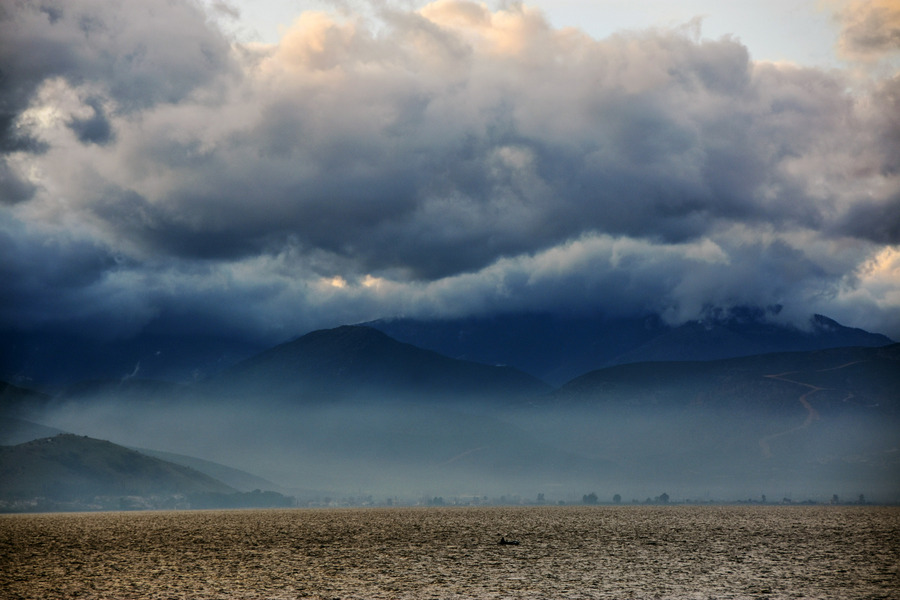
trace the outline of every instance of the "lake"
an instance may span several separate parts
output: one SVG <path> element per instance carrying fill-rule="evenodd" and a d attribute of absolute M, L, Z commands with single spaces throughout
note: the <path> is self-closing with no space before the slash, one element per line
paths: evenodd
<path fill-rule="evenodd" d="M 3 598 L 380 599 L 534 598 L 557 599 L 683 598 L 687 599 L 792 598 L 855 599 L 900 598 L 900 507 L 828 506 L 582 506 L 530 507 L 313 509 L 173 512 L 78 513 L 0 516 L 0 594 Z M 501 536 L 519 541 L 520 545 L 498 545 Z"/>

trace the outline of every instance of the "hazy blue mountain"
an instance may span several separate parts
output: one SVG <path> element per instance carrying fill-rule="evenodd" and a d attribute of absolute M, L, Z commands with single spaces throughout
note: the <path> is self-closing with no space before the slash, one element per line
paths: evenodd
<path fill-rule="evenodd" d="M 231 493 L 235 490 L 221 482 L 192 469 L 157 459 L 106 441 L 70 434 L 61 434 L 50 438 L 43 438 L 17 445 L 0 447 L 0 498 L 10 500 L 43 497 L 59 501 L 87 500 L 96 496 L 144 496 L 201 493 Z"/>
<path fill-rule="evenodd" d="M 265 345 L 246 340 L 189 333 L 152 334 L 145 333 L 126 339 L 105 340 L 56 332 L 28 332 L 12 330 L 0 330 L 0 379 L 23 385 L 58 385 L 87 380 L 121 380 L 134 377 L 186 383 L 207 377 L 264 349 Z"/>
<path fill-rule="evenodd" d="M 365 396 L 392 399 L 420 396 L 439 397 L 520 398 L 549 392 L 550 387 L 536 378 L 509 366 L 494 366 L 450 358 L 437 353 L 400 342 L 373 328 L 361 326 L 344 326 L 333 329 L 315 331 L 290 342 L 275 347 L 240 363 L 211 379 L 205 387 L 232 395 L 251 393 L 259 397 L 303 399 L 330 399 Z"/>
<path fill-rule="evenodd" d="M 41 438 L 45 438 L 55 436 L 65 432 L 59 429 L 32 422 L 21 418 L 4 416 L 0 413 L 0 445 L 4 446 L 15 445 Z"/>
<path fill-rule="evenodd" d="M 771 352 L 805 350 L 855 345 L 876 346 L 891 343 L 885 336 L 845 327 L 823 316 L 812 317 L 808 327 L 800 328 L 773 324 L 771 317 L 780 309 L 734 308 L 724 312 L 709 310 L 703 319 L 672 327 L 653 314 L 636 317 L 611 317 L 607 315 L 513 314 L 446 320 L 386 319 L 366 324 L 400 341 L 456 359 L 486 364 L 512 366 L 553 385 L 560 385 L 577 376 L 600 367 L 619 363 L 679 359 L 704 360 Z M 54 391 L 78 382 L 91 381 L 107 385 L 134 380 L 157 380 L 187 384 L 207 379 L 238 363 L 265 351 L 269 347 L 257 340 L 200 335 L 189 332 L 144 332 L 127 339 L 103 340 L 69 334 L 0 329 L 0 379 L 21 386 Z"/>
<path fill-rule="evenodd" d="M 850 347 L 801 352 L 776 353 L 710 361 L 678 361 L 631 363 L 598 369 L 570 381 L 549 397 L 549 402 L 625 403 L 634 406 L 704 406 L 754 410 L 764 406 L 797 405 L 798 392 L 816 391 L 814 399 L 820 409 L 900 412 L 900 343 L 879 347 Z"/>
<path fill-rule="evenodd" d="M 231 467 L 214 462 L 180 454 L 143 448 L 133 448 L 142 454 L 163 460 L 170 463 L 187 467 L 209 476 L 239 491 L 249 492 L 257 489 L 264 490 L 282 491 L 281 486 L 265 479 L 242 470 Z"/>
<path fill-rule="evenodd" d="M 878 347 L 890 344 L 892 340 L 884 335 L 868 332 L 861 329 L 846 327 L 829 318 L 819 315 L 811 317 L 808 328 L 804 329 L 767 322 L 752 313 L 744 312 L 730 314 L 725 318 L 689 322 L 663 333 L 634 349 L 620 354 L 615 361 L 619 363 L 676 360 L 711 360 L 778 352 L 801 351 L 854 346 Z"/>
<path fill-rule="evenodd" d="M 83 398 L 107 397 L 124 400 L 128 399 L 155 398 L 180 395 L 187 390 L 188 386 L 184 384 L 167 381 L 139 378 L 135 377 L 122 380 L 82 380 L 69 384 L 53 388 L 55 398 L 66 400 L 77 400 Z"/>
<path fill-rule="evenodd" d="M 29 413 L 29 409 L 43 406 L 51 400 L 51 396 L 47 394 L 25 387 L 14 385 L 5 381 L 0 381 L 0 416 L 12 416 Z"/>
<path fill-rule="evenodd" d="M 533 433 L 539 437 L 568 432 L 562 447 L 585 454 L 617 457 L 621 467 L 645 479 L 654 478 L 667 487 L 760 490 L 784 489 L 800 493 L 824 492 L 830 487 L 841 496 L 868 492 L 893 499 L 900 497 L 900 456 L 896 451 L 900 435 L 900 343 L 878 348 L 857 347 L 762 355 L 713 361 L 654 362 L 619 365 L 596 370 L 567 383 L 524 419 L 533 424 Z"/>
<path fill-rule="evenodd" d="M 620 364 L 589 371 L 551 393 L 542 382 L 509 366 L 499 367 L 451 358 L 398 341 L 370 327 L 350 326 L 314 332 L 256 355 L 197 385 L 171 385 L 132 379 L 67 386 L 62 397 L 43 403 L 44 396 L 16 386 L 6 387 L 9 403 L 41 404 L 48 419 L 29 418 L 74 431 L 230 465 L 295 490 L 316 490 L 325 495 L 360 491 L 388 496 L 546 494 L 548 498 L 577 497 L 592 491 L 638 499 L 666 492 L 675 497 L 750 498 L 763 494 L 801 497 L 854 497 L 861 493 L 874 500 L 900 500 L 900 397 L 900 345 L 843 347 L 702 361 L 660 361 Z M 883 338 L 841 327 L 822 317 L 806 332 L 762 327 L 751 318 L 728 317 L 710 328 L 686 326 L 678 335 L 699 337 L 698 347 L 711 343 L 707 328 L 762 345 L 806 338 L 874 342 Z M 493 349 L 515 348 L 525 356 L 537 356 L 541 336 L 554 334 L 554 321 L 535 317 L 519 338 L 504 338 Z M 677 332 L 651 320 L 638 325 L 662 347 Z M 634 338 L 623 328 L 610 327 L 603 340 Z M 244 500 L 209 496 L 205 505 L 227 506 Z M 587 344 L 593 330 L 584 321 L 579 344 Z M 543 350 L 559 359 L 561 346 L 549 344 Z M 14 480 L 27 476 L 28 470 L 5 473 Z M 231 487 L 264 489 L 264 483 Z"/>
<path fill-rule="evenodd" d="M 401 341 L 439 352 L 448 356 L 491 364 L 507 364 L 518 368 L 554 385 L 558 385 L 596 368 L 632 362 L 683 360 L 710 360 L 775 352 L 810 350 L 847 346 L 882 346 L 892 342 L 886 336 L 846 327 L 826 317 L 814 315 L 805 329 L 772 322 L 767 315 L 778 310 L 736 308 L 724 313 L 711 312 L 701 321 L 692 321 L 673 328 L 655 316 L 614 318 L 601 315 L 577 316 L 542 314 L 525 314 L 444 320 L 388 319 L 366 323 Z"/>
<path fill-rule="evenodd" d="M 123 381 L 97 380 L 79 381 L 65 385 L 47 386 L 40 392 L 0 381 L 0 423 L 6 423 L 6 443 L 16 443 L 56 434 L 61 431 L 46 431 L 44 435 L 35 435 L 33 431 L 46 412 L 68 405 L 107 403 L 119 404 L 123 407 L 133 404 L 152 403 L 168 403 L 187 400 L 190 386 L 170 382 L 131 378 Z M 30 421 L 31 426 L 25 426 Z"/>
<path fill-rule="evenodd" d="M 587 317 L 543 313 L 539 314 L 513 314 L 443 320 L 391 319 L 374 321 L 366 324 L 402 341 L 456 358 L 490 364 L 502 364 L 514 366 L 554 385 L 560 385 L 570 379 L 609 362 L 626 349 L 633 349 L 663 333 L 667 329 L 658 317 L 625 318 Z"/>

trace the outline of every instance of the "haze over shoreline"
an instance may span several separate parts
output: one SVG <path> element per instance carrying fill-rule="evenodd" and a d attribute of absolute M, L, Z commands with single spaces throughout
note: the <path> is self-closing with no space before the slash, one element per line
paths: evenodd
<path fill-rule="evenodd" d="M 678 332 L 668 360 L 625 363 L 591 370 L 555 388 L 515 367 L 485 364 L 452 357 L 399 341 L 371 327 L 349 326 L 315 332 L 260 353 L 192 385 L 132 378 L 80 382 L 47 394 L 9 385 L 3 386 L 3 414 L 21 441 L 54 434 L 49 428 L 228 465 L 269 481 L 302 504 L 359 503 L 539 503 L 620 497 L 624 502 L 685 501 L 807 502 L 894 502 L 900 500 L 900 465 L 896 457 L 900 347 L 880 336 L 844 328 L 824 319 L 828 327 L 815 336 L 744 323 L 737 330 L 694 328 Z M 116 466 L 133 462 L 84 447 L 52 458 L 41 445 L 43 467 L 24 468 L 31 454 L 12 459 L 17 449 L 7 449 L 7 499 L 28 500 L 48 495 L 39 490 L 84 489 L 76 501 L 89 505 L 91 496 L 106 496 L 107 479 L 128 481 L 132 471 Z M 724 330 L 746 338 L 821 344 L 813 349 L 700 361 L 677 360 L 704 338 L 721 352 Z M 497 329 L 474 330 L 470 322 L 466 333 L 475 340 L 494 335 L 493 352 L 502 348 Z M 555 371 L 559 360 L 550 341 L 537 345 L 547 353 L 545 365 Z M 870 346 L 832 347 L 835 339 L 867 340 Z M 28 474 L 48 476 L 13 494 Z M 506 350 L 519 357 L 522 326 Z M 90 476 L 76 467 L 99 462 L 106 465 Z M 201 460 L 180 463 L 215 476 Z M 646 347 L 657 353 L 668 345 L 659 341 Z M 74 481 L 53 475 L 59 467 Z M 427 332 L 428 324 L 418 324 L 419 336 Z M 685 346 L 688 333 L 696 343 Z"/>

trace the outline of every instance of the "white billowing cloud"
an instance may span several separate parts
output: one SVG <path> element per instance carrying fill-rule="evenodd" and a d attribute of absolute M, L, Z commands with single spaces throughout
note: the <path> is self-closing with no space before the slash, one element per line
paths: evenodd
<path fill-rule="evenodd" d="M 0 298 L 4 323 L 99 322 L 121 314 L 120 336 L 161 320 L 238 327 L 279 337 L 314 327 L 400 314 L 424 316 L 549 309 L 657 312 L 673 320 L 692 318 L 709 305 L 784 304 L 855 317 L 865 312 L 870 327 L 899 334 L 896 271 L 872 269 L 900 242 L 900 78 L 858 80 L 840 72 L 756 62 L 737 39 L 705 40 L 689 29 L 626 32 L 598 41 L 574 29 L 554 30 L 539 11 L 518 4 L 495 10 L 475 2 L 440 0 L 417 10 L 381 7 L 377 24 L 360 16 L 302 13 L 276 45 L 243 45 L 224 36 L 210 16 L 192 2 L 119 3 L 83 0 L 41 4 L 24 0 L 0 13 L 0 63 L 11 86 L 0 92 L 0 242 L 7 250 L 3 272 L 11 283 Z"/>

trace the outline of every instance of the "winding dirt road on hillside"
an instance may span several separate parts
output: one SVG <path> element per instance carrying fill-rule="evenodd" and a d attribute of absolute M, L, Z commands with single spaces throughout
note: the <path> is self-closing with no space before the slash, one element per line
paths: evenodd
<path fill-rule="evenodd" d="M 807 399 L 814 393 L 828 389 L 792 379 L 789 376 L 803 371 L 792 371 L 778 374 L 765 375 L 764 377 L 798 385 L 807 388 L 806 392 L 799 396 L 798 400 L 807 412 L 807 416 L 801 424 L 787 430 L 766 436 L 760 439 L 759 444 L 765 459 L 773 456 L 769 442 L 776 438 L 781 437 L 806 428 L 812 423 L 821 418 L 818 412 Z M 816 371 L 823 372 L 839 370 L 864 361 L 853 361 L 838 366 Z M 845 400 L 852 398 L 851 393 Z"/>
<path fill-rule="evenodd" d="M 816 392 L 826 389 L 802 382 L 790 379 L 786 377 L 794 372 L 786 372 L 788 373 L 765 375 L 764 377 L 778 380 L 799 385 L 809 389 L 797 399 L 807 411 L 807 415 L 804 421 L 799 425 L 790 429 L 769 435 L 760 439 L 759 444 L 765 458 L 772 458 L 773 455 L 771 451 L 770 441 L 776 438 L 781 437 L 806 428 L 814 421 L 820 418 L 818 413 L 808 400 L 809 396 Z"/>

